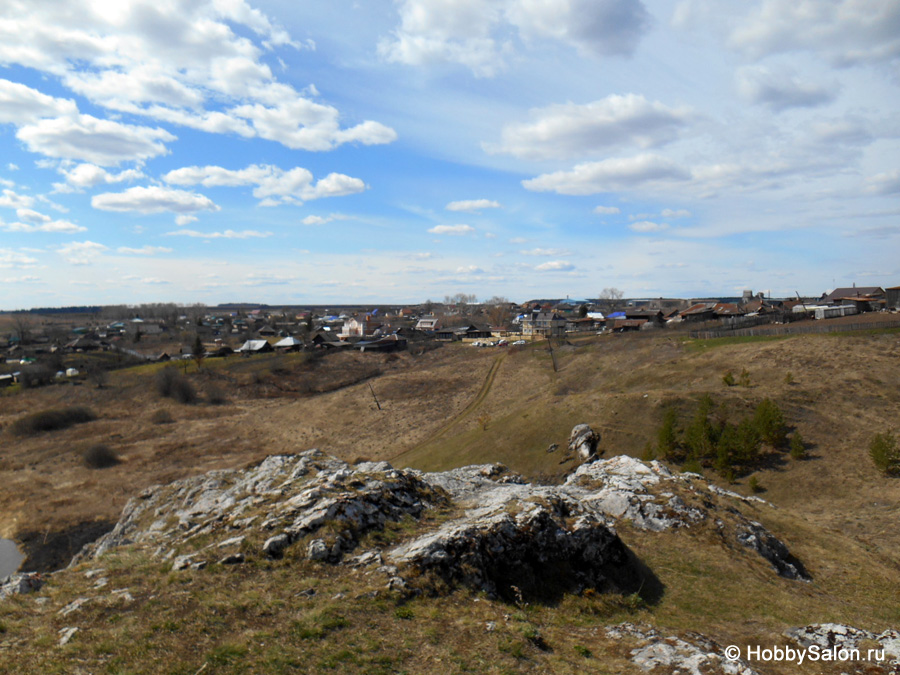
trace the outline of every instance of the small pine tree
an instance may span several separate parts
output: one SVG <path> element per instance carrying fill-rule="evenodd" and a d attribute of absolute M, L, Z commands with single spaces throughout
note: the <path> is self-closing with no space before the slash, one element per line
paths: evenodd
<path fill-rule="evenodd" d="M 737 429 L 733 424 L 725 424 L 722 429 L 716 448 L 715 468 L 723 477 L 734 476 L 734 463 L 739 451 L 739 445 Z"/>
<path fill-rule="evenodd" d="M 759 459 L 759 454 L 761 446 L 761 437 L 753 420 L 745 419 L 737 426 L 736 433 L 736 439 L 735 462 L 747 467 L 755 465 Z"/>
<path fill-rule="evenodd" d="M 805 459 L 806 455 L 806 446 L 799 431 L 795 431 L 792 435 L 790 442 L 790 456 L 794 459 L 798 460 Z"/>
<path fill-rule="evenodd" d="M 742 387 L 750 387 L 750 375 L 746 368 L 743 368 L 738 380 L 738 384 Z"/>
<path fill-rule="evenodd" d="M 684 442 L 687 447 L 690 459 L 701 460 L 712 456 L 716 445 L 717 437 L 717 431 L 709 421 L 709 415 L 713 410 L 714 404 L 709 394 L 704 394 L 699 403 L 698 408 L 691 423 L 685 431 Z"/>
<path fill-rule="evenodd" d="M 758 432 L 763 441 L 775 448 L 782 447 L 786 440 L 786 429 L 783 415 L 778 405 L 768 398 L 765 398 L 757 407 L 753 418 Z"/>
<path fill-rule="evenodd" d="M 665 413 L 663 423 L 657 434 L 657 456 L 661 459 L 673 459 L 676 453 L 678 447 L 677 424 L 677 411 L 673 408 L 668 408 Z"/>
<path fill-rule="evenodd" d="M 752 493 L 756 493 L 761 492 L 763 488 L 760 486 L 759 481 L 757 476 L 751 476 L 748 482 L 748 485 Z"/>
<path fill-rule="evenodd" d="M 898 448 L 896 439 L 890 431 L 876 434 L 871 441 L 869 447 L 869 453 L 876 467 L 884 474 L 890 476 L 900 475 L 900 448 Z"/>
<path fill-rule="evenodd" d="M 196 334 L 192 349 L 192 357 L 197 366 L 198 370 L 201 368 L 202 362 L 206 355 L 206 349 L 199 334 Z"/>
<path fill-rule="evenodd" d="M 733 373 L 729 371 L 725 373 L 722 379 L 723 383 L 727 386 L 730 387 L 735 385 L 735 379 Z"/>

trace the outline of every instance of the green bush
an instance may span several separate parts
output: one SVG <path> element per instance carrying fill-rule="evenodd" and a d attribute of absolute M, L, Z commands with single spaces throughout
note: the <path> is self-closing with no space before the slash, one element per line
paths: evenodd
<path fill-rule="evenodd" d="M 14 435 L 21 436 L 29 436 L 44 432 L 65 429 L 75 424 L 92 421 L 97 418 L 89 408 L 79 406 L 65 408 L 45 410 L 27 415 L 12 423 L 11 430 Z"/>
<path fill-rule="evenodd" d="M 730 387 L 735 385 L 736 382 L 733 374 L 731 371 L 727 371 L 723 377 L 722 380 L 725 385 Z"/>
<path fill-rule="evenodd" d="M 738 384 L 742 387 L 750 387 L 750 375 L 746 368 L 744 368 L 741 373 L 738 380 Z"/>
<path fill-rule="evenodd" d="M 799 431 L 795 431 L 792 436 L 790 442 L 790 456 L 794 459 L 798 460 L 806 458 L 806 446 Z"/>
<path fill-rule="evenodd" d="M 900 475 L 900 448 L 898 448 L 896 439 L 890 431 L 876 434 L 872 439 L 869 445 L 869 454 L 878 470 L 889 476 L 895 476 Z"/>
<path fill-rule="evenodd" d="M 82 454 L 83 463 L 86 467 L 94 469 L 100 469 L 112 467 L 120 463 L 118 456 L 107 446 L 103 444 L 96 444 L 85 450 Z"/>

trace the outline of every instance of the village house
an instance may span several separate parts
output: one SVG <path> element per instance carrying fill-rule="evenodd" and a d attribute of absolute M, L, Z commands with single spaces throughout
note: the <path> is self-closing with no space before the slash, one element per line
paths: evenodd
<path fill-rule="evenodd" d="M 426 315 L 421 317 L 420 317 L 415 326 L 415 330 L 430 332 L 440 330 L 442 327 L 441 318 L 434 315 Z"/>
<path fill-rule="evenodd" d="M 701 322 L 715 319 L 715 302 L 700 302 L 692 305 L 680 313 L 681 319 L 686 322 Z"/>
<path fill-rule="evenodd" d="M 247 340 L 237 351 L 244 355 L 265 353 L 274 351 L 272 346 L 267 340 Z"/>
<path fill-rule="evenodd" d="M 367 337 L 380 336 L 389 327 L 384 324 L 379 317 L 374 316 L 370 314 L 366 314 L 362 319 L 355 317 L 350 317 L 345 320 L 340 331 L 339 336 L 339 340 L 360 339 Z"/>
<path fill-rule="evenodd" d="M 900 286 L 896 286 L 885 289 L 886 295 L 886 308 L 893 310 L 900 310 Z"/>
<path fill-rule="evenodd" d="M 549 311 L 540 311 L 525 315 L 521 322 L 523 336 L 527 336 L 560 337 L 565 335 L 566 327 L 566 318 L 555 312 Z"/>
<path fill-rule="evenodd" d="M 852 301 L 856 300 L 875 301 L 885 299 L 885 290 L 880 287 L 857 287 L 855 284 L 851 287 L 836 288 L 830 293 L 822 297 L 819 301 L 820 304 L 826 304 L 835 305 L 844 304 L 843 300 Z"/>

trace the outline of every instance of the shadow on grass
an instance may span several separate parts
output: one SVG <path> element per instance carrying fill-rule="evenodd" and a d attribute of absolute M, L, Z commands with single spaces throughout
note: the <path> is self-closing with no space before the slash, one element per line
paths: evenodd
<path fill-rule="evenodd" d="M 83 521 L 60 531 L 48 532 L 28 531 L 20 534 L 16 538 L 26 558 L 20 568 L 22 571 L 45 573 L 61 569 L 69 565 L 72 559 L 82 548 L 85 544 L 92 542 L 113 529 L 115 522 L 110 520 L 103 521 Z"/>

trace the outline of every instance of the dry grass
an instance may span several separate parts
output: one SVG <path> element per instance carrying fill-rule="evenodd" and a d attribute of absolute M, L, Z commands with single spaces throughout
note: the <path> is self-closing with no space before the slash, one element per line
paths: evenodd
<path fill-rule="evenodd" d="M 0 468 L 0 536 L 26 531 L 60 533 L 79 524 L 114 520 L 127 499 L 147 486 L 218 468 L 241 466 L 270 454 L 317 447 L 350 460 L 362 456 L 430 470 L 498 460 L 527 475 L 554 481 L 573 468 L 563 452 L 571 426 L 584 421 L 601 432 L 605 455 L 640 454 L 670 405 L 687 414 L 706 391 L 740 417 L 769 396 L 806 440 L 809 459 L 783 461 L 755 474 L 777 508 L 752 514 L 783 538 L 814 575 L 809 586 L 779 579 L 744 554 L 724 549 L 716 540 L 622 531 L 623 539 L 665 583 L 666 593 L 656 606 L 631 608 L 604 598 L 565 597 L 558 606 L 530 607 L 522 620 L 502 618 L 517 611 L 461 591 L 444 600 L 420 599 L 408 604 L 409 617 L 393 597 L 365 598 L 366 582 L 296 561 L 171 575 L 147 558 L 135 569 L 111 560 L 111 586 L 140 589 L 133 606 L 97 606 L 78 620 L 84 632 L 62 651 L 54 648 L 62 622 L 54 611 L 87 587 L 76 575 L 50 587 L 51 606 L 39 613 L 19 599 L 0 608 L 3 637 L 23 648 L 11 663 L 58 673 L 82 659 L 86 670 L 128 671 L 177 672 L 248 672 L 264 664 L 267 672 L 636 672 L 623 660 L 628 651 L 607 642 L 596 626 L 636 618 L 670 630 L 706 630 L 721 640 L 772 642 L 788 625 L 836 619 L 874 630 L 900 625 L 900 614 L 886 598 L 898 597 L 900 481 L 880 475 L 868 456 L 869 439 L 890 426 L 900 403 L 900 339 L 896 333 L 846 336 L 807 336 L 773 340 L 682 341 L 663 334 L 651 337 L 591 337 L 557 350 L 558 373 L 540 344 L 509 352 L 497 366 L 498 351 L 449 346 L 417 357 L 406 354 L 387 362 L 382 355 L 338 354 L 310 364 L 302 355 L 207 361 L 199 376 L 189 363 L 187 377 L 201 389 L 212 382 L 226 394 L 230 405 L 177 407 L 178 424 L 155 424 L 151 416 L 160 400 L 146 388 L 157 366 L 111 373 L 109 387 L 55 386 L 5 397 L 0 420 L 4 426 L 33 410 L 81 404 L 102 412 L 102 419 L 51 434 L 17 437 L 7 433 Z M 85 469 L 75 449 L 101 441 L 115 446 L 123 463 L 101 472 Z M 748 369 L 750 387 L 725 387 L 721 375 Z M 348 625 L 326 627 L 336 592 L 347 596 L 337 612 Z M 542 651 L 524 634 L 536 628 L 553 651 Z M 300 600 L 296 594 L 314 585 L 319 590 L 313 600 Z M 498 621 L 497 632 L 485 632 L 485 621 Z M 732 488 L 749 494 L 746 478 Z"/>

